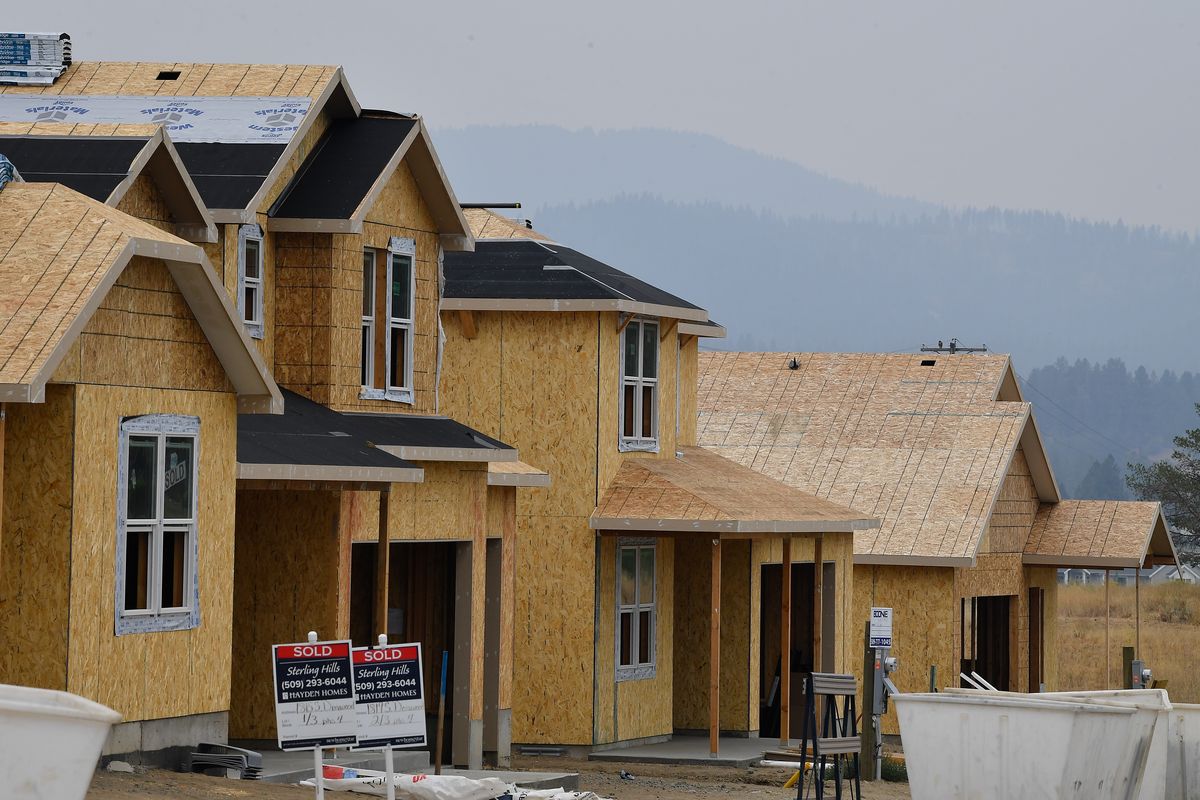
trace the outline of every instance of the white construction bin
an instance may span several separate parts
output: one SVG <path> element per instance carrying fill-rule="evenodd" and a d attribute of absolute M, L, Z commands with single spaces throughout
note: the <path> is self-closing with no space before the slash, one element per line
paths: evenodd
<path fill-rule="evenodd" d="M 985 692 L 894 694 L 912 795 L 916 798 L 960 798 L 964 800 L 999 800 L 1044 798 L 1058 800 L 1126 800 L 1139 794 L 1159 709 L 1152 703 L 1145 708 L 1098 699 L 1043 699 L 1035 696 Z"/>
<path fill-rule="evenodd" d="M 17 800 L 83 800 L 89 787 L 103 746 L 111 726 L 121 720 L 121 715 L 109 708 L 71 693 L 0 684 L 0 796 Z"/>
<path fill-rule="evenodd" d="M 1173 704 L 1170 717 L 1166 783 L 1166 800 L 1186 800 L 1200 796 L 1200 705 L 1188 704 Z"/>

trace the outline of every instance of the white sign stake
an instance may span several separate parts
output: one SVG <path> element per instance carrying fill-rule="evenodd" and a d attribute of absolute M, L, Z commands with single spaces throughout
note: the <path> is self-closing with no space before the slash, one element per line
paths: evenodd
<path fill-rule="evenodd" d="M 323 749 L 317 746 L 314 750 L 314 771 L 315 793 L 316 800 L 324 800 L 323 756 Z M 307 639 L 310 644 L 314 644 L 320 640 L 316 631 L 309 631 L 307 635 Z"/>
<path fill-rule="evenodd" d="M 385 768 L 387 772 L 386 789 L 386 796 L 387 800 L 396 800 L 395 789 L 395 781 L 393 751 L 392 745 L 388 744 L 385 749 Z M 381 633 L 378 638 L 379 649 L 387 648 L 387 633 Z"/>

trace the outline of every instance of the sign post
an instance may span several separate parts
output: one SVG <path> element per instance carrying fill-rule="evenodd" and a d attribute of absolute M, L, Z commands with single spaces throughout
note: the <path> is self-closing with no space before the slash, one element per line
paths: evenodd
<path fill-rule="evenodd" d="M 393 757 L 392 748 L 396 746 L 425 746 L 427 741 L 421 651 L 420 643 L 388 645 L 386 634 L 380 634 L 377 648 L 354 648 L 352 654 L 355 691 L 355 715 L 358 749 L 384 749 L 387 776 L 387 799 L 395 800 Z"/>
<path fill-rule="evenodd" d="M 887 689 L 884 683 L 886 669 L 887 653 L 892 646 L 893 630 L 892 631 L 893 609 L 889 607 L 872 607 L 868 630 L 868 647 L 872 654 L 872 721 L 875 734 L 873 748 L 874 780 L 881 780 L 882 754 L 882 716 L 887 710 Z"/>
<path fill-rule="evenodd" d="M 356 744 L 355 694 L 352 672 L 351 643 L 347 641 L 320 642 L 316 632 L 309 632 L 307 643 L 272 645 L 277 733 L 280 751 L 313 749 L 316 792 L 317 799 L 324 798 L 322 748 Z"/>

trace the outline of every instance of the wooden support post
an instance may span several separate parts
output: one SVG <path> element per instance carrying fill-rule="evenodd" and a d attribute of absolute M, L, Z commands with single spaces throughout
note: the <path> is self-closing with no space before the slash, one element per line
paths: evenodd
<path fill-rule="evenodd" d="M 463 334 L 466 339 L 475 339 L 477 336 L 477 328 L 474 313 L 470 310 L 459 310 L 458 313 Z"/>
<path fill-rule="evenodd" d="M 1112 655 L 1110 641 L 1110 633 L 1111 629 L 1110 620 L 1111 615 L 1110 602 L 1110 593 L 1111 571 L 1108 569 L 1105 570 L 1105 635 L 1104 656 L 1106 671 L 1106 689 L 1113 689 L 1113 684 L 1111 674 L 1111 669 Z"/>
<path fill-rule="evenodd" d="M 712 540 L 711 576 L 710 676 L 709 721 L 710 757 L 715 758 L 719 756 L 719 705 L 721 620 L 720 615 L 721 581 L 721 541 L 719 537 Z"/>
<path fill-rule="evenodd" d="M 1135 571 L 1135 658 L 1141 658 L 1140 637 L 1140 586 L 1141 568 L 1139 564 Z"/>
<path fill-rule="evenodd" d="M 513 631 L 515 616 L 516 512 L 516 487 L 503 487 L 503 515 L 500 587 L 500 630 L 499 634 L 497 720 L 497 766 L 506 767 L 511 764 L 511 726 L 513 659 Z"/>
<path fill-rule="evenodd" d="M 487 469 L 468 473 L 470 502 L 469 519 L 471 539 L 470 651 L 468 721 L 469 732 L 468 745 L 468 768 L 475 770 L 482 769 L 483 737 L 485 639 L 486 596 L 486 531 Z"/>
<path fill-rule="evenodd" d="M 353 518 L 349 505 L 353 495 L 344 491 L 333 493 L 336 503 L 334 531 L 336 550 L 336 597 L 333 605 L 335 617 L 333 621 L 333 638 L 341 639 L 349 638 L 350 622 L 352 555 L 352 533 L 350 522 Z"/>
<path fill-rule="evenodd" d="M 782 538 L 781 585 L 781 643 L 779 696 L 780 702 L 779 724 L 780 728 L 780 746 L 787 747 L 790 742 L 790 717 L 791 689 L 790 685 L 791 659 L 792 582 L 791 577 L 792 570 L 791 537 L 786 535 Z"/>
<path fill-rule="evenodd" d="M 1132 663 L 1135 659 L 1135 648 L 1127 646 L 1122 648 L 1122 664 L 1123 668 L 1122 689 L 1132 689 Z"/>
<path fill-rule="evenodd" d="M 813 672 L 826 672 L 823 660 L 823 596 L 824 592 L 823 579 L 823 535 L 818 533 L 815 538 L 814 545 L 813 617 Z"/>
<path fill-rule="evenodd" d="M 373 640 L 375 635 L 388 633 L 387 622 L 389 600 L 390 568 L 390 543 L 388 531 L 388 520 L 390 500 L 390 486 L 379 492 L 379 512 L 377 538 L 375 604 Z"/>

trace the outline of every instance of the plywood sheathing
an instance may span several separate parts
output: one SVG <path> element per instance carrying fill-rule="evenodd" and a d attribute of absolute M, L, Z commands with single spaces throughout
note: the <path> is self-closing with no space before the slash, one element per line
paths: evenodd
<path fill-rule="evenodd" d="M 731 523 L 729 530 L 738 530 L 738 523 L 762 523 L 777 531 L 846 530 L 873 525 L 874 521 L 859 513 L 797 490 L 701 447 L 682 447 L 675 458 L 625 460 L 602 497 L 591 521 L 594 527 L 611 520 L 659 521 L 663 530 L 688 530 L 672 523 Z M 759 525 L 754 530 L 767 530 Z"/>
<path fill-rule="evenodd" d="M 134 257 L 107 294 L 53 375 L 53 381 L 225 392 L 234 391 L 224 370 L 191 310 L 163 263 L 155 259 Z"/>
<path fill-rule="evenodd" d="M 1156 502 L 1068 500 L 1055 504 L 1043 504 L 1037 511 L 1024 552 L 1027 560 L 1036 559 L 1041 563 L 1066 566 L 1078 565 L 1123 567 L 1142 565 L 1148 554 L 1161 559 L 1175 559 L 1168 542 L 1160 541 L 1157 547 L 1152 547 L 1152 538 L 1161 520 L 1161 505 Z"/>
<path fill-rule="evenodd" d="M 678 349 L 678 380 L 679 388 L 678 441 L 681 446 L 697 446 L 697 417 L 698 337 L 680 338 Z"/>
<path fill-rule="evenodd" d="M 192 248 L 187 242 L 89 199 L 58 184 L 9 184 L 0 195 L 0 213 L 6 221 L 0 232 L 0 383 L 27 384 L 35 380 L 68 330 L 92 300 L 93 296 L 133 239 L 159 242 L 172 247 Z"/>
<path fill-rule="evenodd" d="M 477 239 L 532 239 L 542 241 L 551 241 L 549 237 L 533 229 L 529 228 L 521 221 L 503 216 L 487 209 L 468 208 L 463 210 L 473 235 Z"/>
<path fill-rule="evenodd" d="M 80 385 L 74 387 L 76 399 L 70 578 L 70 628 L 67 689 L 117 709 L 128 722 L 229 710 L 233 602 L 234 512 L 236 477 L 236 397 L 230 394 Z M 199 551 L 198 569 L 201 625 L 188 631 L 114 636 L 114 604 L 118 435 L 121 418 L 154 413 L 191 415 L 200 417 L 197 528 Z"/>
<path fill-rule="evenodd" d="M 1029 404 L 994 401 L 1009 361 L 1003 356 L 938 356 L 934 367 L 921 367 L 921 357 L 864 354 L 703 353 L 699 354 L 698 441 L 702 445 L 791 486 L 884 520 L 881 529 L 855 534 L 856 555 L 881 558 L 968 560 L 974 556 L 1029 415 Z M 798 369 L 788 368 L 795 357 Z"/>
<path fill-rule="evenodd" d="M 0 120 L 0 136 L 22 136 L 27 135 L 68 136 L 125 137 L 147 137 L 155 135 L 159 131 L 160 125 L 133 123 L 72 123 L 50 122 L 21 122 Z"/>
<path fill-rule="evenodd" d="M 72 484 L 74 437 L 74 388 L 64 386 L 50 386 L 44 404 L 7 404 L 4 428 L 4 454 L 3 534 L 0 551 L 0 634 L 11 644 L 0 652 L 0 682 L 60 690 L 67 689 L 67 659 L 71 542 Z"/>
<path fill-rule="evenodd" d="M 146 222 L 161 230 L 172 232 L 174 223 L 174 217 L 153 179 L 145 172 L 135 178 L 133 183 L 115 207 L 122 212 Z"/>
<path fill-rule="evenodd" d="M 338 410 L 435 413 L 438 324 L 438 234 L 433 220 L 407 165 L 400 164 L 367 217 L 362 234 L 275 233 L 277 277 L 276 378 L 282 385 Z M 416 244 L 413 355 L 414 402 L 410 404 L 361 399 L 361 364 L 362 270 L 364 247 L 385 251 L 391 236 L 413 239 Z M 382 269 L 386 258 L 377 258 L 377 269 Z"/>
<path fill-rule="evenodd" d="M 0 93 L 55 95 L 266 96 L 318 98 L 338 71 L 335 66 L 293 65 L 196 64 L 172 62 L 76 62 L 51 86 L 0 86 Z M 177 71 L 181 74 L 174 80 L 157 80 L 161 71 Z"/>

